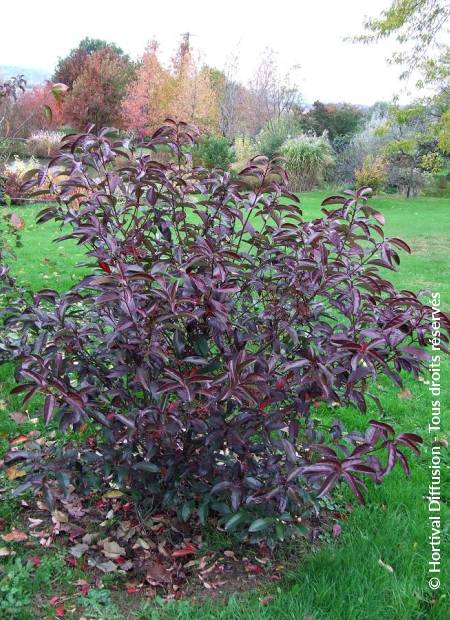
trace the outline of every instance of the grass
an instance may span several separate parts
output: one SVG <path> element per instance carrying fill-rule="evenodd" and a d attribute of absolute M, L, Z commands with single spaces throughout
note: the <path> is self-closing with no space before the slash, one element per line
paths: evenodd
<path fill-rule="evenodd" d="M 417 432 L 423 436 L 425 443 L 421 456 L 412 460 L 412 474 L 407 480 L 400 471 L 395 471 L 381 487 L 369 486 L 367 508 L 356 507 L 342 526 L 342 536 L 315 548 L 281 582 L 232 597 L 226 602 L 209 598 L 200 606 L 188 601 L 166 602 L 135 602 L 128 594 L 94 593 L 82 604 L 86 617 L 119 619 L 222 620 L 256 619 L 335 620 L 359 619 L 370 620 L 439 620 L 450 617 L 450 591 L 445 582 L 447 565 L 443 565 L 440 590 L 433 592 L 428 587 L 429 536 L 431 532 L 425 498 L 430 478 L 430 436 L 426 428 L 430 417 L 431 399 L 427 384 L 406 378 L 404 393 L 384 380 L 376 386 L 385 408 L 385 420 L 400 429 Z M 398 273 L 389 275 L 397 285 L 414 291 L 425 288 L 440 292 L 444 309 L 450 311 L 450 282 L 447 276 L 450 223 L 450 205 L 447 199 L 420 198 L 407 201 L 399 197 L 385 196 L 374 199 L 373 204 L 385 214 L 387 234 L 405 239 L 414 250 L 411 256 L 405 255 Z M 52 594 L 57 581 L 63 591 L 73 594 L 73 582 L 77 577 L 73 571 L 61 564 L 60 549 L 45 551 L 45 561 L 33 571 L 17 559 L 5 561 L 5 572 L 0 574 L 0 617 L 29 618 L 52 617 L 52 610 L 42 602 Z M 49 223 L 37 228 L 33 221 L 38 207 L 26 207 L 20 212 L 27 222 L 23 235 L 24 247 L 20 249 L 13 270 L 19 280 L 35 289 L 50 287 L 65 290 L 76 279 L 76 264 L 84 258 L 78 247 L 67 242 L 51 245 L 50 240 L 58 231 Z M 0 451 L 6 447 L 7 438 L 37 426 L 31 422 L 18 427 L 7 414 L 20 408 L 20 403 L 8 394 L 13 383 L 10 365 L 0 368 Z M 2 616 L 1 598 L 7 594 L 18 600 L 34 601 L 35 612 L 28 612 L 22 605 L 14 616 Z M 319 204 L 325 193 L 316 191 L 301 196 L 305 219 L 316 217 L 320 212 Z M 442 503 L 442 557 L 450 557 L 448 492 Z M 446 360 L 441 374 L 443 429 L 448 419 L 450 368 Z M 20 519 L 16 504 L 4 499 L 0 504 L 0 517 L 12 524 Z M 363 428 L 368 420 L 350 408 L 345 408 L 340 415 L 351 426 Z M 30 418 L 36 415 L 40 404 L 36 402 L 29 407 Z M 16 545 L 17 557 L 25 557 L 23 549 Z M 443 490 L 448 471 L 442 466 Z M 1 477 L 0 488 L 11 484 Z M 374 409 L 368 415 L 378 415 Z"/>

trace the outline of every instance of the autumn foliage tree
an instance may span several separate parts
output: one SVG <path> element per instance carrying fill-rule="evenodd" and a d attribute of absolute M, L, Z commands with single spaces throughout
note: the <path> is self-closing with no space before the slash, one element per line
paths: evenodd
<path fill-rule="evenodd" d="M 213 86 L 213 77 L 210 70 L 205 67 L 199 69 L 199 63 L 189 43 L 186 35 L 180 45 L 169 69 L 164 67 L 158 57 L 158 44 L 153 40 L 148 46 L 136 74 L 136 79 L 129 85 L 122 106 L 123 125 L 128 129 L 134 130 L 140 134 L 150 134 L 167 117 L 194 122 L 203 130 L 217 132 L 219 127 L 219 110 L 217 93 Z"/>
<path fill-rule="evenodd" d="M 194 122 L 199 128 L 208 130 L 217 131 L 219 117 L 218 100 L 212 84 L 211 74 L 206 67 L 199 70 L 197 60 L 189 42 L 189 36 L 185 35 L 173 60 L 173 70 L 175 83 L 174 88 L 174 94 L 171 104 L 171 116 L 190 122 Z"/>
<path fill-rule="evenodd" d="M 77 47 L 71 50 L 67 56 L 60 58 L 56 67 L 53 77 L 53 81 L 66 84 L 67 86 L 72 87 L 74 83 L 84 70 L 88 58 L 100 50 L 107 48 L 114 52 L 125 60 L 128 60 L 122 49 L 113 43 L 102 40 L 87 37 L 80 41 Z"/>
<path fill-rule="evenodd" d="M 10 101 L 4 117 L 9 129 L 9 133 L 21 138 L 29 136 L 33 131 L 44 128 L 49 129 L 59 127 L 63 122 L 63 117 L 62 106 L 58 105 L 52 92 L 53 87 L 50 81 L 37 86 L 20 94 L 15 101 Z M 49 106 L 52 110 L 51 117 L 44 112 Z"/>
<path fill-rule="evenodd" d="M 134 81 L 129 84 L 122 105 L 122 111 L 124 126 L 128 129 L 134 130 L 141 135 L 146 134 L 150 135 L 169 113 L 169 103 L 173 94 L 174 85 L 172 76 L 161 64 L 157 56 L 158 44 L 155 40 L 148 44 L 143 56 Z"/>
<path fill-rule="evenodd" d="M 87 58 L 83 69 L 73 84 L 72 88 L 66 99 L 64 106 L 64 117 L 66 121 L 78 128 L 82 128 L 89 123 L 93 123 L 99 126 L 104 125 L 121 126 L 121 104 L 125 88 L 133 76 L 133 67 L 128 60 L 109 47 L 105 47 L 100 49 Z"/>

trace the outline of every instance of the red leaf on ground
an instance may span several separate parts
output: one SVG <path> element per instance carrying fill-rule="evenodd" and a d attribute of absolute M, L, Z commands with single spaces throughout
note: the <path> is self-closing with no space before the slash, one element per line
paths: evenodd
<path fill-rule="evenodd" d="M 12 439 L 10 443 L 12 444 L 10 445 L 16 445 L 20 443 L 22 443 L 28 440 L 29 439 L 28 435 L 22 434 L 21 434 Z"/>
<path fill-rule="evenodd" d="M 86 583 L 87 584 L 83 584 L 80 588 L 80 592 L 83 596 L 87 596 L 89 592 L 90 588 L 90 585 Z"/>
<path fill-rule="evenodd" d="M 337 524 L 334 524 L 332 531 L 332 535 L 334 539 L 338 538 L 340 536 L 342 529 L 340 525 L 336 523 Z"/>
<path fill-rule="evenodd" d="M 245 571 L 252 574 L 258 574 L 262 573 L 262 567 L 258 565 L 249 563 L 251 564 L 245 564 Z"/>
<path fill-rule="evenodd" d="M 196 553 L 197 549 L 195 546 L 190 543 L 183 547 L 174 551 L 172 554 L 172 557 L 182 557 Z"/>
<path fill-rule="evenodd" d="M 35 566 L 40 566 L 42 559 L 38 556 L 31 556 L 27 559 Z"/>
<path fill-rule="evenodd" d="M 59 605 L 55 607 L 55 615 L 58 617 L 63 617 L 65 616 L 65 612 L 64 605 Z"/>
<path fill-rule="evenodd" d="M 76 566 L 77 564 L 77 559 L 74 557 L 70 556 L 66 556 L 65 559 L 65 563 L 69 566 Z"/>

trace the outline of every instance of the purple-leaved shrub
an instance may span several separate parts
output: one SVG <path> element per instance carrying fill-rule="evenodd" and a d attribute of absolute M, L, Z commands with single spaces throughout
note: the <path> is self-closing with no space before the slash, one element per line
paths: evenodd
<path fill-rule="evenodd" d="M 413 433 L 396 434 L 389 424 L 369 419 L 366 432 L 345 431 L 342 421 L 327 422 L 315 406 L 353 405 L 364 413 L 370 400 L 381 406 L 372 386 L 381 374 L 401 385 L 401 371 L 417 374 L 427 358 L 425 348 L 432 321 L 431 310 L 412 292 L 397 289 L 386 278 L 386 271 L 397 268 L 400 250 L 410 251 L 405 241 L 383 235 L 383 216 L 367 204 L 368 188 L 325 199 L 322 217 L 304 222 L 297 197 L 286 189 L 286 174 L 281 166 L 259 155 L 235 178 L 226 172 L 192 167 L 189 154 L 197 136 L 193 127 L 169 121 L 143 143 L 118 138 L 108 129 L 66 136 L 61 152 L 28 183 L 27 190 L 48 186 L 48 171 L 59 170 L 51 191 L 58 200 L 40 213 L 39 222 L 55 220 L 66 226 L 61 239 L 73 239 L 85 248 L 93 271 L 63 295 L 49 289 L 35 293 L 33 303 L 8 318 L 8 329 L 20 335 L 22 351 L 14 392 L 24 394 L 26 400 L 38 393 L 45 395 L 44 421 L 58 420 L 61 431 L 80 428 L 89 418 L 99 429 L 95 448 L 82 444 L 70 449 L 10 451 L 4 462 L 26 461 L 29 475 L 18 490 L 41 486 L 51 502 L 53 478 L 66 487 L 69 480 L 85 492 L 106 479 L 132 491 L 136 501 L 145 501 L 155 510 L 177 510 L 182 519 L 198 518 L 204 524 L 212 514 L 219 526 L 255 541 L 264 538 L 272 545 L 290 533 L 302 531 L 299 520 L 320 509 L 321 499 L 344 482 L 363 503 L 364 478 L 380 483 L 398 462 L 408 474 L 407 451 L 417 452 L 422 439 Z M 173 160 L 165 165 L 154 160 L 154 153 L 161 145 L 172 150 Z M 442 325 L 449 327 L 448 315 L 441 315 Z"/>

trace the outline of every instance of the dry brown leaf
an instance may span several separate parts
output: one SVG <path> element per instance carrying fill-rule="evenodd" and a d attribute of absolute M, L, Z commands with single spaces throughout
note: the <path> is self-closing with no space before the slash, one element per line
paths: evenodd
<path fill-rule="evenodd" d="M 126 550 L 117 543 L 118 542 L 105 540 L 99 543 L 103 548 L 102 552 L 107 558 L 111 559 L 115 559 L 126 554 Z"/>
<path fill-rule="evenodd" d="M 69 519 L 67 514 L 57 509 L 52 512 L 52 520 L 55 524 L 60 523 L 68 523 Z"/>
<path fill-rule="evenodd" d="M 0 557 L 5 557 L 15 555 L 15 551 L 12 550 L 7 548 L 8 547 L 0 547 Z"/>
<path fill-rule="evenodd" d="M 152 585 L 158 585 L 171 582 L 171 576 L 168 570 L 158 562 L 152 562 L 149 566 L 146 571 L 146 578 L 148 582 Z"/>
<path fill-rule="evenodd" d="M 14 465 L 8 468 L 7 467 L 6 474 L 8 479 L 10 480 L 14 480 L 16 479 L 27 475 L 27 472 L 23 469 L 21 469 L 18 465 Z"/>
<path fill-rule="evenodd" d="M 401 399 L 410 399 L 412 398 L 412 394 L 410 390 L 407 388 L 404 389 L 399 391 L 398 396 Z"/>
<path fill-rule="evenodd" d="M 7 534 L 1 536 L 2 539 L 6 542 L 22 542 L 28 540 L 28 537 L 26 533 L 21 531 L 14 528 Z"/>

